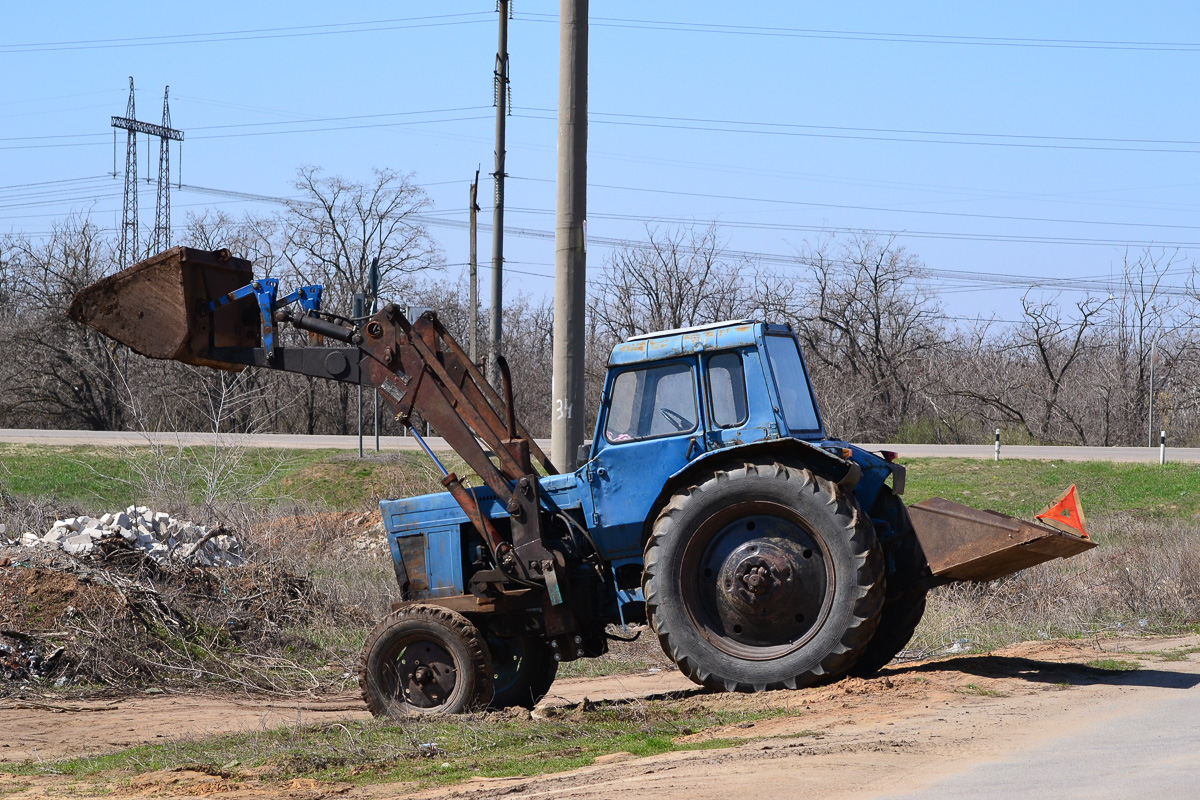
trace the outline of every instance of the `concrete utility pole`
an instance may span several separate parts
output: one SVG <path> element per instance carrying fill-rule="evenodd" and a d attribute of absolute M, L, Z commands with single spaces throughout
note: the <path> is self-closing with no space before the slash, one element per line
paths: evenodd
<path fill-rule="evenodd" d="M 480 209 L 477 202 L 477 197 L 479 170 L 477 169 L 474 182 L 470 185 L 469 198 L 469 324 L 469 358 L 474 363 L 478 364 L 477 339 L 478 320 L 477 315 L 478 304 L 477 285 L 477 213 Z"/>
<path fill-rule="evenodd" d="M 560 0 L 560 63 L 558 109 L 557 186 L 555 248 L 555 303 L 553 364 L 552 461 L 560 470 L 568 471 L 574 468 L 578 448 L 583 443 L 586 402 L 584 379 L 585 314 L 586 310 L 586 258 L 585 241 L 586 195 L 588 0 Z"/>
<path fill-rule="evenodd" d="M 498 0 L 497 9 L 499 13 L 499 38 L 494 79 L 494 92 L 496 111 L 494 191 L 493 236 L 488 380 L 495 387 L 499 387 L 499 374 L 496 358 L 501 352 L 503 300 L 502 280 L 503 276 L 503 234 L 505 155 L 505 129 L 509 83 L 507 37 L 509 14 L 509 0 Z"/>

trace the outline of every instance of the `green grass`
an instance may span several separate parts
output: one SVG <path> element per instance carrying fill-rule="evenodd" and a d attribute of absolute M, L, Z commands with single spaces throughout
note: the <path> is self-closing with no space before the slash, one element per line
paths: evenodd
<path fill-rule="evenodd" d="M 905 459 L 908 471 L 905 501 L 912 503 L 935 496 L 1028 518 L 1074 482 L 1086 514 L 1098 516 L 1129 512 L 1160 519 L 1190 519 L 1200 515 L 1200 466 L 1184 464 L 1149 464 L 1016 460 L 991 461 L 949 458 Z M 439 475 L 421 452 L 392 452 L 360 459 L 353 453 L 324 450 L 277 450 L 265 449 L 249 450 L 241 466 L 239 480 L 250 485 L 269 475 L 271 479 L 256 492 L 255 499 L 265 504 L 281 499 L 299 499 L 333 511 L 368 510 L 381 498 L 410 496 L 440 490 Z M 85 506 L 121 507 L 144 499 L 137 484 L 137 461 L 151 458 L 146 448 L 47 447 L 32 445 L 0 445 L 0 486 L 17 497 L 50 498 Z M 186 448 L 187 458 L 203 463 L 211 448 Z M 455 456 L 447 457 L 447 466 L 465 477 L 470 473 Z"/>
<path fill-rule="evenodd" d="M 34 445 L 0 444 L 0 488 L 17 498 L 48 499 L 89 509 L 122 507 L 146 501 L 149 487 L 143 476 L 157 469 L 183 484 L 183 492 L 194 501 L 200 497 L 204 466 L 212 461 L 212 447 L 170 448 L 157 463 L 149 448 L 50 447 Z M 325 450 L 291 450 L 255 448 L 247 450 L 230 481 L 231 487 L 255 486 L 251 500 L 267 505 L 282 500 L 296 500 L 332 511 L 370 510 L 381 498 L 400 497 L 441 490 L 439 474 L 423 453 L 410 452 L 372 453 L 360 460 L 356 454 Z M 472 475 L 454 455 L 446 454 L 443 461 L 465 479 Z"/>
<path fill-rule="evenodd" d="M 783 711 L 744 712 L 701 710 L 684 711 L 658 701 L 642 703 L 605 703 L 569 710 L 545 720 L 522 719 L 505 714 L 406 721 L 396 726 L 374 721 L 287 727 L 259 732 L 141 746 L 106 755 L 49 762 L 34 762 L 4 767 L 17 775 L 57 775 L 80 780 L 121 782 L 138 773 L 188 767 L 239 779 L 241 770 L 274 782 L 300 778 L 358 783 L 411 782 L 421 786 L 459 782 L 475 777 L 532 776 L 590 765 L 599 756 L 624 751 L 640 757 L 672 751 L 728 747 L 739 742 L 718 737 L 700 742 L 678 740 L 682 736 L 721 725 L 779 716 Z"/>
<path fill-rule="evenodd" d="M 1138 464 L 1101 461 L 1060 461 L 1004 460 L 1000 462 L 951 458 L 904 459 L 908 471 L 905 501 L 910 504 L 935 496 L 978 507 L 1024 517 L 1038 512 L 1074 482 L 1085 515 L 1096 516 L 1128 512 L 1160 519 L 1190 519 L 1200 515 L 1200 466 L 1187 464 Z"/>
<path fill-rule="evenodd" d="M 0 784 L 0 798 L 10 794 L 15 794 L 23 792 L 31 787 L 31 784 L 24 782 L 13 782 L 9 783 Z"/>
<path fill-rule="evenodd" d="M 50 447 L 0 444 L 0 487 L 17 497 L 52 498 L 73 503 L 91 503 L 103 498 L 107 504 L 126 506 L 134 502 L 136 491 L 132 483 L 136 475 L 127 460 L 114 450 L 88 447 Z"/>
<path fill-rule="evenodd" d="M 1096 659 L 1087 662 L 1087 666 L 1094 669 L 1113 672 L 1135 671 L 1139 669 L 1140 665 L 1134 662 L 1115 659 Z"/>
<path fill-rule="evenodd" d="M 997 698 L 1010 697 L 1008 693 L 982 687 L 974 683 L 970 683 L 958 690 L 959 693 L 984 697 Z"/>
<path fill-rule="evenodd" d="M 1193 646 L 1174 649 L 1160 653 L 1163 661 L 1170 662 L 1186 661 L 1190 655 L 1200 652 L 1200 647 Z"/>

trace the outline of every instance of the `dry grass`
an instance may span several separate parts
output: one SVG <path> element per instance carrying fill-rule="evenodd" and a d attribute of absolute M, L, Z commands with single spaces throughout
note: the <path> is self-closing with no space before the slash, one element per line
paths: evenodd
<path fill-rule="evenodd" d="M 928 608 L 908 653 L 914 656 L 966 650 L 987 650 L 1020 641 L 1064 637 L 1086 637 L 1107 634 L 1171 633 L 1194 630 L 1200 622 L 1200 527 L 1183 523 L 1139 520 L 1122 515 L 1092 521 L 1093 536 L 1099 544 L 1094 550 L 1066 560 L 1056 560 L 988 584 L 959 584 L 940 588 L 932 592 Z"/>
<path fill-rule="evenodd" d="M 367 631 L 383 613 L 396 589 L 387 549 L 359 546 L 380 539 L 363 515 L 279 513 L 242 505 L 221 508 L 218 520 L 238 536 L 249 559 L 245 567 L 212 569 L 160 565 L 120 540 L 106 540 L 88 559 L 45 548 L 0 547 L 0 554 L 14 563 L 0 569 L 0 628 L 35 637 L 49 652 L 60 645 L 67 648 L 59 666 L 43 682 L 70 690 L 108 688 L 127 690 L 156 685 L 278 693 L 343 689 L 353 684 L 358 651 Z M 17 529 L 43 530 L 55 517 L 45 506 L 9 503 L 3 515 Z M 0 683 L 0 691 L 22 691 L 22 684 Z"/>

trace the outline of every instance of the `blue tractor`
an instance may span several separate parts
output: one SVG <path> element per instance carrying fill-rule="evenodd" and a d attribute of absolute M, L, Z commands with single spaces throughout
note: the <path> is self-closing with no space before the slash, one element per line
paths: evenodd
<path fill-rule="evenodd" d="M 554 465 L 515 417 L 508 366 L 499 358 L 502 386 L 492 387 L 432 311 L 412 320 L 391 303 L 370 317 L 351 320 L 320 310 L 321 287 L 307 287 L 280 298 L 274 282 L 253 280 L 249 263 L 228 255 L 175 247 L 81 291 L 69 314 L 145 355 L 228 369 L 259 366 L 374 387 L 404 424 L 416 415 L 430 423 L 471 469 L 480 484 L 470 488 L 413 432 L 443 475 L 444 492 L 380 503 L 401 599 L 365 640 L 359 679 L 367 704 L 375 714 L 395 716 L 534 704 L 550 689 L 560 662 L 602 655 L 617 631 L 644 622 L 685 676 L 710 689 L 744 692 L 802 687 L 879 670 L 907 644 L 921 618 L 929 588 L 946 582 L 989 580 L 1093 546 L 1086 536 L 936 499 L 907 508 L 902 501 L 905 471 L 892 452 L 873 453 L 826 435 L 798 341 L 789 326 L 745 319 L 633 337 L 611 351 L 594 434 L 574 465 Z M 285 342 L 277 327 L 284 322 L 311 335 L 307 344 Z"/>

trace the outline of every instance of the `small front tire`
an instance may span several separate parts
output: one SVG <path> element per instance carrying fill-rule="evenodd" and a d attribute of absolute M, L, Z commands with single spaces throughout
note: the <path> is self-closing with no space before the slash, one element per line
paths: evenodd
<path fill-rule="evenodd" d="M 492 666 L 482 635 L 472 623 L 456 612 L 433 605 L 415 604 L 401 608 L 384 617 L 367 638 L 361 654 L 359 680 L 364 700 L 373 714 L 382 717 L 400 718 L 415 715 L 463 713 L 485 707 L 492 695 Z"/>

